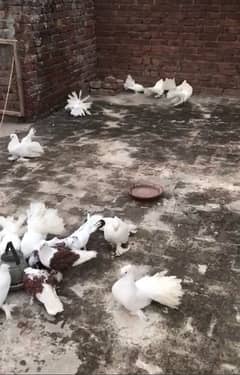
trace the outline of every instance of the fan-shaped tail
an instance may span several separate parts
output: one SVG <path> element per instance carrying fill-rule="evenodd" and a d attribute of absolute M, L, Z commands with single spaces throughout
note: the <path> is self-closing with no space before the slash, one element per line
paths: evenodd
<path fill-rule="evenodd" d="M 182 296 L 183 296 L 184 292 L 181 285 L 181 279 L 176 278 L 176 276 L 163 276 L 159 273 L 157 273 L 153 276 L 146 276 L 137 281 L 136 284 L 137 288 L 147 297 L 159 303 L 175 309 L 180 305 Z"/>
<path fill-rule="evenodd" d="M 74 250 L 74 253 L 79 254 L 80 258 L 73 264 L 74 267 L 78 265 L 82 264 L 94 258 L 96 258 L 97 254 L 97 252 L 96 251 L 84 250 Z"/>
<path fill-rule="evenodd" d="M 63 233 L 64 229 L 64 223 L 62 218 L 58 214 L 57 209 L 47 208 L 44 203 L 40 202 L 35 202 L 30 205 L 30 209 L 28 211 L 28 230 L 31 231 L 43 234 L 52 234 L 57 235 Z"/>

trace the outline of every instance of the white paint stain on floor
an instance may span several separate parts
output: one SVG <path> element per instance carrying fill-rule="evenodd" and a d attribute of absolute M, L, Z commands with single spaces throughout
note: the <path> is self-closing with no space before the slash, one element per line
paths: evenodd
<path fill-rule="evenodd" d="M 222 363 L 220 367 L 221 369 L 222 370 L 226 372 L 223 372 L 231 375 L 238 375 L 239 373 L 239 368 L 236 366 L 229 363 Z"/>
<path fill-rule="evenodd" d="M 211 320 L 209 328 L 207 334 L 208 337 L 212 337 L 213 335 L 214 330 L 217 323 L 217 320 L 214 316 Z"/>
<path fill-rule="evenodd" d="M 103 113 L 104 115 L 115 119 L 119 119 L 119 120 L 124 118 L 127 112 L 128 111 L 124 110 L 117 111 L 113 109 L 111 109 L 103 108 Z"/>
<path fill-rule="evenodd" d="M 193 324 L 193 319 L 192 317 L 188 317 L 182 331 L 184 333 L 193 333 L 194 329 L 193 325 L 192 322 Z"/>
<path fill-rule="evenodd" d="M 143 228 L 151 232 L 151 231 L 155 231 L 172 232 L 173 229 L 172 229 L 171 225 L 166 222 L 162 221 L 161 218 L 162 213 L 160 208 L 155 208 L 147 211 L 147 212 L 144 216 L 142 223 L 139 225 Z"/>
<path fill-rule="evenodd" d="M 120 126 L 118 122 L 119 121 L 115 121 L 109 120 L 104 123 L 105 124 L 104 127 L 109 128 L 119 128 Z"/>
<path fill-rule="evenodd" d="M 136 366 L 141 369 L 147 372 L 148 374 L 153 375 L 158 375 L 163 374 L 163 369 L 157 365 L 150 363 L 148 363 L 139 358 L 138 358 L 136 362 Z"/>
<path fill-rule="evenodd" d="M 204 275 L 206 273 L 207 269 L 207 265 L 201 264 L 199 264 L 198 267 L 198 272 L 202 275 Z"/>
<path fill-rule="evenodd" d="M 131 154 L 137 151 L 137 148 L 132 147 L 130 146 L 126 143 L 122 141 L 111 140 L 107 140 L 98 144 L 98 148 L 97 151 L 98 157 L 101 163 L 106 164 L 112 164 L 116 167 L 131 167 L 136 164 L 136 160 Z"/>

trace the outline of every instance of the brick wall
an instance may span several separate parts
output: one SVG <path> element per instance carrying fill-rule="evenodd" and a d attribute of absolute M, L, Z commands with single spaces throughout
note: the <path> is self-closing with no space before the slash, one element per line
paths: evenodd
<path fill-rule="evenodd" d="M 43 114 L 65 102 L 67 93 L 85 86 L 97 75 L 101 78 L 111 75 L 123 80 L 129 72 L 144 84 L 151 84 L 160 77 L 175 76 L 177 80 L 188 79 L 193 86 L 195 92 L 203 92 L 209 94 L 239 95 L 240 88 L 240 0 L 92 0 L 0 0 L 0 38 L 16 38 L 18 42 L 18 50 L 22 67 L 26 118 Z M 11 61 L 11 55 L 9 49 L 0 46 L 0 104 L 2 108 L 7 86 L 7 82 Z M 18 105 L 15 77 L 9 101 L 9 109 L 17 109 Z M 96 35 L 97 37 L 97 54 L 96 51 Z M 96 71 L 96 58 L 98 62 Z"/>
<path fill-rule="evenodd" d="M 113 75 L 118 78 L 125 78 L 127 73 L 130 73 L 140 81 L 146 84 L 151 84 L 161 77 L 176 77 L 178 81 L 186 78 L 193 86 L 195 92 L 203 92 L 207 94 L 217 94 L 238 95 L 240 91 L 240 0 L 110 0 L 95 0 L 98 67 L 98 76 L 102 78 L 107 75 Z"/>
<path fill-rule="evenodd" d="M 19 40 L 18 47 L 22 68 L 26 117 L 36 116 L 47 112 L 65 101 L 68 93 L 72 90 L 78 90 L 86 85 L 95 76 L 96 55 L 94 9 L 93 0 L 0 0 L 0 29 L 6 38 L 9 34 Z M 5 32 L 1 26 L 5 21 Z M 6 26 L 6 21 L 9 17 L 8 28 Z"/>

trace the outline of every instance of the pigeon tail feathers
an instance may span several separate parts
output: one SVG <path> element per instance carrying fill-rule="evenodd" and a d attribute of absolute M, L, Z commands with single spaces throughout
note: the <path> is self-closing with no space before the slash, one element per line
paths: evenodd
<path fill-rule="evenodd" d="M 28 231 L 31 231 L 43 234 L 52 234 L 57 235 L 63 233 L 64 229 L 64 223 L 62 218 L 58 214 L 57 209 L 47 208 L 44 203 L 37 202 L 32 203 L 28 212 Z"/>
<path fill-rule="evenodd" d="M 136 285 L 140 292 L 144 294 L 147 297 L 154 301 L 167 306 L 171 308 L 177 309 L 181 302 L 181 299 L 184 293 L 181 284 L 181 279 L 176 278 L 176 276 L 163 276 L 159 273 L 154 274 L 156 275 L 150 276 L 145 276 L 136 282 Z"/>
<path fill-rule="evenodd" d="M 49 315 L 55 315 L 59 313 L 63 312 L 64 308 L 62 303 L 56 292 L 55 288 L 53 288 L 50 284 L 44 283 L 43 286 L 42 292 L 36 294 L 36 298 L 41 302 L 42 302 L 46 309 Z"/>

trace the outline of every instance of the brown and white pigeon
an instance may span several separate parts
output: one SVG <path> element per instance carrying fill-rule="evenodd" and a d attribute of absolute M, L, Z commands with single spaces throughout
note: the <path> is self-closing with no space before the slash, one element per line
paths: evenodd
<path fill-rule="evenodd" d="M 47 268 L 52 269 L 58 271 L 63 271 L 69 268 L 77 266 L 86 262 L 96 257 L 97 253 L 96 251 L 78 250 L 71 250 L 70 248 L 66 247 L 64 243 L 58 243 L 53 246 L 49 246 L 48 242 L 43 242 L 38 250 L 38 254 L 41 264 Z"/>
<path fill-rule="evenodd" d="M 49 272 L 45 270 L 34 269 L 29 267 L 24 270 L 23 282 L 25 290 L 32 298 L 36 298 L 38 300 L 44 305 L 46 310 L 49 315 L 55 315 L 59 313 L 63 312 L 64 308 L 62 303 L 56 292 L 56 287 L 57 283 L 61 281 L 61 274 L 56 272 Z"/>
<path fill-rule="evenodd" d="M 63 239 L 57 241 L 57 240 L 53 239 L 52 241 L 48 241 L 49 244 L 53 245 L 56 243 L 60 242 L 64 242 L 65 246 L 71 249 L 72 250 L 86 250 L 87 248 L 87 244 L 92 233 L 96 232 L 103 225 L 102 220 L 102 215 L 96 214 L 92 215 L 88 214 L 87 217 L 86 221 L 76 230 L 69 236 Z"/>

